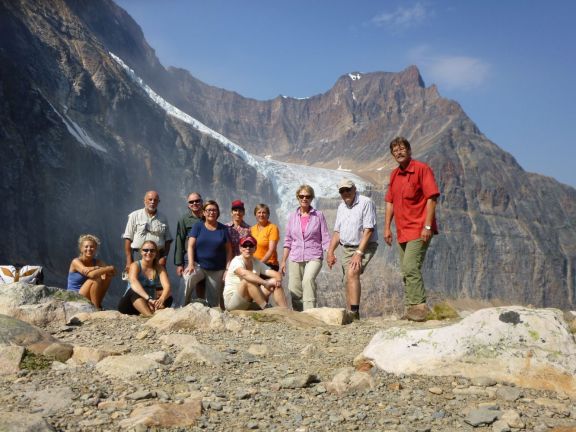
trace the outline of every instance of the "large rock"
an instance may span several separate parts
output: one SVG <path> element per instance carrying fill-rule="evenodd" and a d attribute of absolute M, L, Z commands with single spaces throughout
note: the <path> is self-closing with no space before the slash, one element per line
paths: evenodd
<path fill-rule="evenodd" d="M 80 313 L 92 312 L 96 310 L 86 299 L 78 294 L 53 287 L 42 285 L 34 285 L 22 282 L 12 283 L 13 284 L 0 285 L 0 314 L 8 315 L 38 326 L 44 326 L 50 323 L 59 322 L 64 326 L 73 315 Z"/>
<path fill-rule="evenodd" d="M 229 315 L 222 313 L 215 309 L 204 306 L 198 303 L 192 303 L 183 308 L 174 309 L 168 308 L 156 312 L 153 317 L 146 322 L 145 326 L 151 327 L 164 332 L 188 329 L 196 329 L 202 331 L 220 331 L 224 330 L 237 331 L 241 329 L 240 323 Z"/>
<path fill-rule="evenodd" d="M 20 369 L 19 366 L 24 354 L 25 350 L 22 346 L 10 346 L 0 345 L 0 375 L 9 375 L 17 373 Z"/>
<path fill-rule="evenodd" d="M 15 345 L 23 347 L 37 354 L 42 354 L 49 355 L 59 360 L 64 361 L 72 355 L 72 346 L 60 343 L 59 341 L 48 333 L 26 322 L 4 315 L 0 315 L 0 345 Z"/>
<path fill-rule="evenodd" d="M 141 355 L 123 355 L 121 356 L 109 356 L 97 363 L 96 368 L 98 371 L 114 378 L 130 379 L 136 376 L 140 373 L 145 373 L 155 369 L 160 365 L 154 360 Z"/>
<path fill-rule="evenodd" d="M 138 407 L 131 413 L 129 418 L 122 421 L 119 426 L 124 430 L 135 428 L 139 425 L 156 428 L 186 428 L 192 426 L 201 414 L 202 410 L 202 402 L 201 398 L 196 398 L 192 399 L 188 399 L 181 404 L 175 404 L 169 403 Z"/>
<path fill-rule="evenodd" d="M 4 431 L 19 432 L 54 432 L 57 430 L 49 424 L 43 417 L 42 414 L 35 414 L 27 413 L 24 416 L 22 412 L 8 412 L 0 411 L 0 430 Z"/>
<path fill-rule="evenodd" d="M 347 324 L 351 322 L 351 314 L 347 313 L 346 309 L 342 308 L 336 308 L 323 307 L 319 308 L 315 308 L 309 309 L 302 313 L 308 314 L 318 319 L 327 324 L 332 325 L 342 325 Z"/>
<path fill-rule="evenodd" d="M 399 374 L 448 375 L 471 377 L 487 377 L 529 388 L 550 389 L 576 396 L 576 381 L 573 376 L 576 371 L 576 344 L 559 310 L 551 309 L 531 309 L 515 306 L 479 310 L 456 324 L 439 328 L 421 328 L 417 329 L 393 328 L 377 333 L 363 352 L 363 356 L 385 371 Z"/>

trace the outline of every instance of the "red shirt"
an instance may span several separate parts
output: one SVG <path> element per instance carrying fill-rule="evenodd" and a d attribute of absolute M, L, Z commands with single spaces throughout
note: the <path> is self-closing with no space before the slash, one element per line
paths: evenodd
<path fill-rule="evenodd" d="M 427 199 L 439 196 L 439 192 L 432 169 L 425 163 L 412 159 L 404 171 L 399 166 L 391 173 L 390 182 L 386 196 L 385 201 L 393 204 L 394 217 L 397 233 L 398 242 L 403 243 L 421 238 L 421 232 L 425 224 Z M 438 234 L 435 217 L 432 223 L 432 230 L 434 234 Z"/>

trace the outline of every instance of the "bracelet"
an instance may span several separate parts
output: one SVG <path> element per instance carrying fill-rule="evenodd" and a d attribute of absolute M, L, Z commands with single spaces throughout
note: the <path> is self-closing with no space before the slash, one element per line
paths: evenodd
<path fill-rule="evenodd" d="M 363 253 L 362 251 L 358 249 L 359 250 L 357 250 L 354 252 L 362 256 L 364 255 L 364 251 Z"/>

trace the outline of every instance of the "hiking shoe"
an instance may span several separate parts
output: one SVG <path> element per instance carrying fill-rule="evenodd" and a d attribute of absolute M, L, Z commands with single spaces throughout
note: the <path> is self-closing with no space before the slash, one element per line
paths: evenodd
<path fill-rule="evenodd" d="M 266 303 L 266 304 L 263 309 L 273 308 L 273 307 L 270 303 Z"/>
<path fill-rule="evenodd" d="M 358 311 L 354 312 L 350 312 L 351 321 L 353 321 L 360 320 L 360 316 Z"/>
<path fill-rule="evenodd" d="M 413 305 L 407 308 L 406 313 L 400 318 L 406 320 L 417 322 L 422 322 L 426 321 L 428 314 L 430 311 L 428 306 L 424 303 L 417 305 Z"/>

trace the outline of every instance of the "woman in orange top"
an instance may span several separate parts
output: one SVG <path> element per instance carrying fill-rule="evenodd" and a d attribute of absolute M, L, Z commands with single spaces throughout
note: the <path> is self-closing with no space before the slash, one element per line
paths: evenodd
<path fill-rule="evenodd" d="M 279 230 L 277 226 L 269 221 L 270 211 L 269 207 L 265 204 L 258 204 L 253 211 L 257 221 L 256 225 L 251 227 L 251 234 L 257 241 L 257 248 L 253 256 L 270 267 L 275 271 L 279 271 L 279 263 L 277 253 L 277 246 L 279 239 Z"/>

